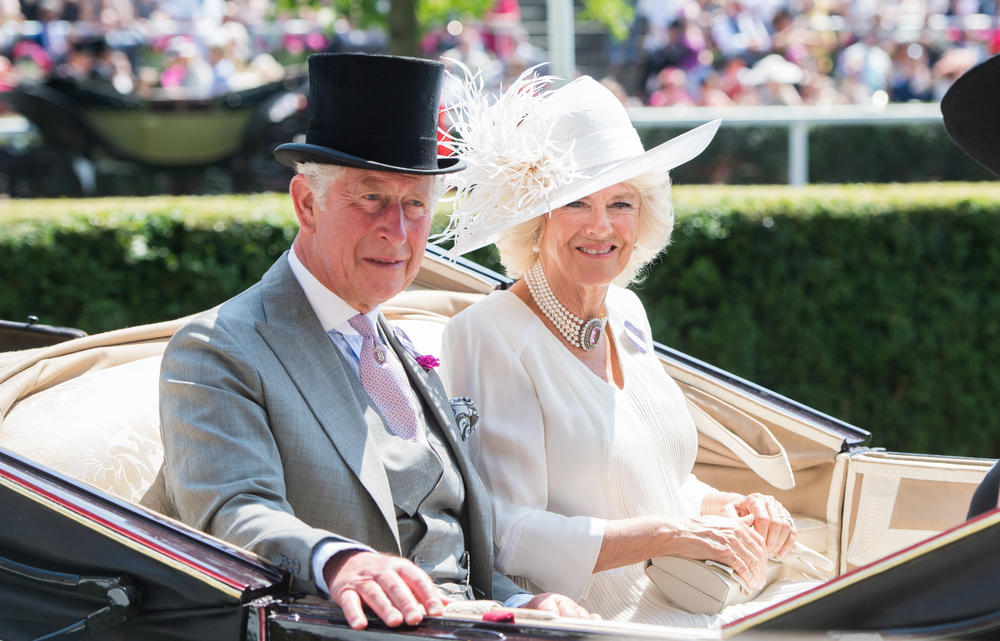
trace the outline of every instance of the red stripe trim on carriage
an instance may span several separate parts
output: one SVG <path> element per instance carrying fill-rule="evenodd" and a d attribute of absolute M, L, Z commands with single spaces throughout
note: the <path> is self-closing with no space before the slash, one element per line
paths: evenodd
<path fill-rule="evenodd" d="M 83 509 L 69 502 L 33 483 L 13 474 L 7 470 L 0 469 L 0 476 L 34 493 L 63 508 L 98 524 L 118 534 L 166 557 L 174 562 L 188 567 L 242 593 L 247 588 L 244 584 L 217 572 L 204 565 L 192 561 L 189 557 L 180 555 L 148 538 L 139 536 L 132 532 L 91 511 Z"/>

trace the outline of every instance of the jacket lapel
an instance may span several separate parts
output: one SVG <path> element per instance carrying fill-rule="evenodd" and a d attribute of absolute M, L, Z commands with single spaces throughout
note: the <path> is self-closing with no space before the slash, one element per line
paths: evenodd
<path fill-rule="evenodd" d="M 415 355 L 404 347 L 397 336 L 394 327 L 380 314 L 379 322 L 388 343 L 398 356 L 413 387 L 425 402 L 426 406 L 430 408 L 431 416 L 427 417 L 428 421 L 435 421 L 441 426 L 441 430 L 445 435 L 450 446 L 454 449 L 459 445 L 455 439 L 454 421 L 448 400 L 438 377 L 435 373 L 426 370 L 416 362 Z"/>
<path fill-rule="evenodd" d="M 262 279 L 263 293 L 262 297 L 266 321 L 258 321 L 257 330 L 276 356 L 313 412 L 315 418 L 344 462 L 354 473 L 371 495 L 399 545 L 398 529 L 390 488 L 376 443 L 369 430 L 369 423 L 374 421 L 381 425 L 381 419 L 373 407 L 365 407 L 357 401 L 360 382 L 328 335 L 324 331 L 283 255 Z"/>

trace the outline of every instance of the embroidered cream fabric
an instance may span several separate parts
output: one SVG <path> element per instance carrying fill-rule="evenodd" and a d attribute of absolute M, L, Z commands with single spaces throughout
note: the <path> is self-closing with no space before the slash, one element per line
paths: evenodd
<path fill-rule="evenodd" d="M 158 411 L 158 377 L 160 356 L 153 356 L 104 369 L 92 371 L 27 397 L 12 407 L 0 427 L 0 442 L 4 447 L 65 474 L 133 502 L 140 502 L 153 483 L 162 463 L 163 449 L 160 441 Z"/>

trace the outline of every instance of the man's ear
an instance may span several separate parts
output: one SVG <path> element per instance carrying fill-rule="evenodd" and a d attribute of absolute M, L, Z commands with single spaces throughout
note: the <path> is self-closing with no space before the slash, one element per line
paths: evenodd
<path fill-rule="evenodd" d="M 292 179 L 289 186 L 289 191 L 300 228 L 307 232 L 313 232 L 315 229 L 315 220 L 317 213 L 315 210 L 315 198 L 311 187 L 307 178 L 301 174 L 296 174 Z"/>

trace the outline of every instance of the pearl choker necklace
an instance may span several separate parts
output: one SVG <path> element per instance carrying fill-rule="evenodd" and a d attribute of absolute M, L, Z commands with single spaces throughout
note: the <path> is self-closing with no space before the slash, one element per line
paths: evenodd
<path fill-rule="evenodd" d="M 534 265 L 524 276 L 532 297 L 536 304 L 545 316 L 559 331 L 568 343 L 585 351 L 591 351 L 596 347 L 603 333 L 606 323 L 606 311 L 597 317 L 585 321 L 568 310 L 558 299 L 552 291 L 547 281 L 540 261 L 536 261 Z"/>

